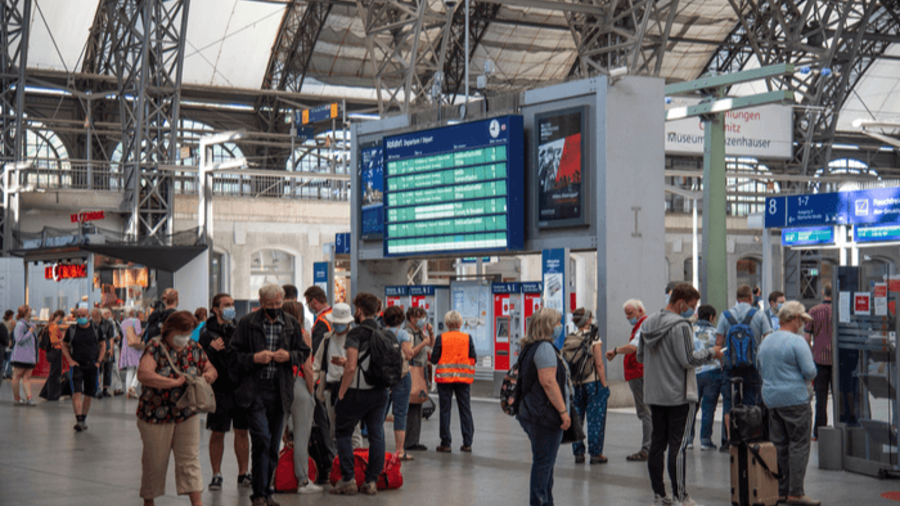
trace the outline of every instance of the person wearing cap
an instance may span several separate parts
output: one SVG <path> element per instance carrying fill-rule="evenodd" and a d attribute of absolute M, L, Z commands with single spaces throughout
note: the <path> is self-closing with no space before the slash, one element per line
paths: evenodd
<path fill-rule="evenodd" d="M 817 506 L 821 503 L 806 496 L 804 490 L 804 480 L 809 457 L 811 416 L 809 383 L 816 377 L 817 370 L 809 344 L 800 334 L 806 322 L 812 321 L 812 317 L 806 313 L 804 306 L 795 300 L 784 304 L 777 314 L 780 328 L 765 339 L 758 350 L 758 367 L 763 380 L 762 393 L 763 401 L 768 408 L 770 438 L 778 452 L 778 468 L 782 476 L 779 482 L 779 501 L 791 505 Z"/>
<path fill-rule="evenodd" d="M 335 415 L 335 406 L 346 359 L 345 341 L 350 329 L 350 324 L 355 321 L 350 306 L 345 303 L 337 303 L 325 317 L 331 325 L 332 330 L 325 333 L 321 342 L 317 348 L 313 363 L 313 374 L 317 381 L 316 399 L 326 405 L 330 428 L 329 436 L 334 439 Z M 362 447 L 362 438 L 358 427 L 354 432 L 352 439 L 352 444 L 354 448 Z"/>

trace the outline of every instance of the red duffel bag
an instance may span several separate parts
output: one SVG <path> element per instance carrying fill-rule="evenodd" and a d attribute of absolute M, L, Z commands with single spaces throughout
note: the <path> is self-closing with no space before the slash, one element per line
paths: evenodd
<path fill-rule="evenodd" d="M 394 454 L 386 452 L 384 467 L 377 481 L 377 490 L 384 490 L 399 489 L 403 484 L 403 480 L 401 472 L 401 462 L 398 456 Z M 365 480 L 365 473 L 369 458 L 368 449 L 359 448 L 354 450 L 354 471 L 356 483 L 358 487 L 363 487 Z M 336 485 L 341 478 L 340 464 L 339 457 L 335 457 L 330 477 L 330 481 L 332 486 Z"/>
<path fill-rule="evenodd" d="M 287 493 L 295 493 L 298 488 L 298 481 L 295 474 L 294 457 L 294 451 L 293 446 L 287 446 L 280 451 L 278 463 L 275 472 L 275 481 L 274 486 L 276 492 Z M 317 476 L 317 469 L 315 463 L 312 458 L 309 458 L 309 473 L 308 478 L 310 483 L 315 483 Z"/>

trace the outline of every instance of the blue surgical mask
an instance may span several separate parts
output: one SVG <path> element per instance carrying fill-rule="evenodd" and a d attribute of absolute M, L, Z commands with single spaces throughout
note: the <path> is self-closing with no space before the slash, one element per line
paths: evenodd
<path fill-rule="evenodd" d="M 777 305 L 777 309 L 779 312 L 782 308 L 784 304 L 785 303 L 778 303 Z"/>
<path fill-rule="evenodd" d="M 681 317 L 687 319 L 691 318 L 694 315 L 695 311 L 694 309 L 689 307 L 688 309 L 681 313 L 680 314 Z"/>
<path fill-rule="evenodd" d="M 89 318 L 85 317 L 78 317 L 76 320 L 77 324 L 83 326 L 88 324 L 89 320 Z"/>
<path fill-rule="evenodd" d="M 349 324 L 334 324 L 333 327 L 333 332 L 338 334 L 342 334 L 346 332 L 349 328 Z"/>
<path fill-rule="evenodd" d="M 636 323 L 638 322 L 638 318 L 636 317 L 628 319 L 628 321 L 632 326 L 637 324 Z"/>
<path fill-rule="evenodd" d="M 564 331 L 564 327 L 560 324 L 554 327 L 553 341 L 555 342 L 559 340 L 563 335 Z"/>
<path fill-rule="evenodd" d="M 230 306 L 232 307 L 227 307 L 222 310 L 222 313 L 223 319 L 228 320 L 234 320 L 236 316 L 236 310 L 234 306 Z"/>

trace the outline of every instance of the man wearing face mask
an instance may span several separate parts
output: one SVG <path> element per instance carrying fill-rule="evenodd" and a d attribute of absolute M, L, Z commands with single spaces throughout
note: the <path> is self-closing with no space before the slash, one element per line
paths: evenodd
<path fill-rule="evenodd" d="M 70 366 L 69 372 L 72 391 L 72 403 L 76 419 L 75 432 L 81 432 L 87 430 L 86 417 L 90 409 L 92 397 L 96 394 L 98 387 L 98 372 L 100 365 L 106 354 L 106 341 L 89 317 L 89 312 L 87 308 L 78 308 L 75 313 L 77 325 L 70 326 L 63 340 L 62 352 Z"/>
<path fill-rule="evenodd" d="M 723 356 L 719 346 L 695 350 L 693 330 L 687 319 L 692 317 L 700 299 L 700 293 L 690 284 L 683 283 L 676 286 L 670 294 L 669 304 L 663 309 L 648 317 L 641 330 L 641 340 L 636 353 L 637 360 L 645 365 L 644 386 L 644 397 L 651 410 L 653 427 L 648 464 L 651 484 L 655 495 L 654 505 L 673 504 L 667 496 L 663 477 L 664 455 L 668 447 L 668 472 L 672 486 L 674 503 L 686 506 L 695 505 L 685 490 L 685 452 L 696 410 L 698 399 L 698 391 L 694 369 Z"/>
<path fill-rule="evenodd" d="M 785 302 L 785 297 L 783 292 L 779 291 L 774 291 L 769 294 L 768 299 L 769 307 L 765 310 L 766 315 L 769 319 L 773 331 L 779 329 L 779 321 L 777 315 L 779 311 Z"/>
<path fill-rule="evenodd" d="M 460 450 L 464 452 L 471 452 L 474 432 L 474 424 L 470 404 L 470 388 L 474 381 L 476 357 L 474 340 L 469 335 L 459 331 L 463 322 L 461 314 L 455 311 L 451 311 L 446 314 L 444 321 L 448 330 L 436 338 L 431 357 L 431 363 L 435 365 L 435 379 L 439 396 L 440 416 L 440 445 L 435 450 L 439 452 L 452 452 L 450 427 L 452 397 L 456 396 L 463 439 L 463 443 Z M 559 325 L 553 338 L 553 342 L 557 341 L 563 333 L 563 326 Z"/>
<path fill-rule="evenodd" d="M 277 463 L 285 413 L 289 413 L 293 402 L 294 382 L 293 365 L 300 366 L 309 358 L 310 350 L 302 338 L 302 326 L 294 317 L 283 312 L 284 289 L 276 284 L 267 284 L 259 289 L 260 310 L 244 316 L 238 323 L 236 331 L 226 349 L 230 372 L 240 381 L 235 394 L 235 402 L 238 408 L 248 409 L 249 429 L 251 441 L 252 506 L 279 506 L 272 498 L 273 491 L 270 486 Z"/>
<path fill-rule="evenodd" d="M 212 491 L 221 490 L 223 481 L 221 467 L 224 451 L 224 437 L 234 424 L 234 450 L 239 470 L 237 480 L 238 486 L 249 488 L 253 481 L 248 471 L 249 455 L 248 419 L 246 410 L 238 408 L 235 404 L 235 391 L 238 386 L 229 373 L 227 357 L 227 348 L 235 332 L 236 315 L 233 298 L 229 294 L 221 293 L 214 296 L 211 306 L 211 314 L 200 335 L 199 342 L 220 376 L 212 386 L 216 396 L 216 411 L 207 415 L 206 428 L 211 431 L 209 451 L 213 477 L 208 488 Z"/>

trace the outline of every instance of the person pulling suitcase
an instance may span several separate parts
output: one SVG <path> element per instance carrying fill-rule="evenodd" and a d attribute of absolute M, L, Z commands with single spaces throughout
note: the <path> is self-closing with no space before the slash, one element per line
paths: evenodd
<path fill-rule="evenodd" d="M 730 436 L 731 490 L 733 506 L 774 506 L 779 503 L 778 480 L 782 477 L 778 473 L 777 452 L 773 444 L 767 440 L 767 433 L 763 407 L 757 406 L 744 406 L 743 382 L 741 378 L 732 378 L 731 383 L 733 404 L 730 416 Z"/>

